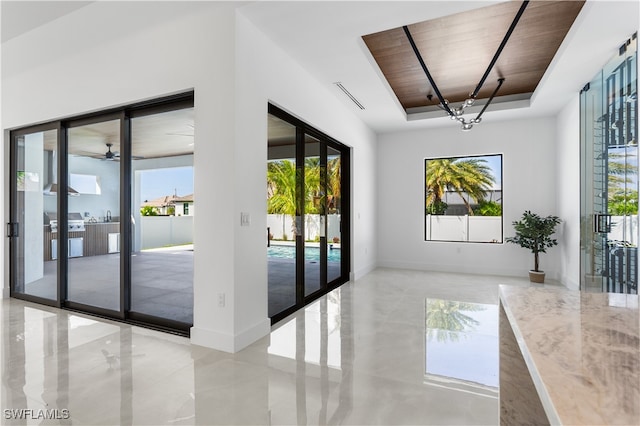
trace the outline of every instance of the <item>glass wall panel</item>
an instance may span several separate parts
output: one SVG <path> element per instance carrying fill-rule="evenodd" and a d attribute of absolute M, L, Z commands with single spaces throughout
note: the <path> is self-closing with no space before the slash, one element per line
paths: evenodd
<path fill-rule="evenodd" d="M 329 283 L 341 277 L 342 265 L 341 247 L 342 237 L 342 157 L 340 152 L 328 145 L 327 150 L 327 186 L 326 190 L 327 196 L 327 242 L 328 246 L 327 257 L 327 280 Z"/>
<path fill-rule="evenodd" d="M 297 193 L 296 170 L 296 127 L 272 115 L 268 115 L 268 152 L 267 175 L 267 235 L 268 277 L 268 312 L 270 317 L 296 305 L 296 246 L 295 242 L 298 229 L 296 222 Z"/>
<path fill-rule="evenodd" d="M 68 171 L 69 187 L 65 194 L 68 198 L 68 241 L 65 248 L 68 256 L 68 301 L 120 312 L 120 249 L 119 245 L 120 221 L 120 120 L 111 120 L 75 127 L 68 129 Z M 58 240 L 52 240 L 52 251 L 54 258 L 60 253 L 61 245 Z M 74 181 L 81 183 L 78 190 L 73 187 Z"/>
<path fill-rule="evenodd" d="M 133 233 L 131 241 L 131 311 L 188 324 L 193 324 L 193 220 L 196 213 L 193 186 L 194 108 L 185 108 L 131 119 L 132 149 L 132 197 Z"/>
<path fill-rule="evenodd" d="M 632 39 L 625 46 L 581 92 L 581 161 L 582 165 L 581 182 L 581 287 L 584 291 L 638 293 L 638 172 L 637 45 L 637 39 Z"/>
<path fill-rule="evenodd" d="M 304 280 L 305 290 L 304 294 L 307 296 L 321 289 L 327 283 L 322 281 L 323 264 L 321 252 L 326 254 L 325 211 L 324 207 L 325 201 L 324 192 L 325 188 L 326 162 L 324 162 L 324 171 L 321 159 L 321 144 L 317 138 L 306 134 L 304 142 L 305 157 L 304 162 L 304 226 L 303 234 L 304 250 L 304 269 L 305 275 Z M 325 240 L 325 248 L 321 250 L 321 240 Z"/>
<path fill-rule="evenodd" d="M 57 300 L 57 264 L 51 250 L 53 242 L 56 238 L 56 223 L 51 224 L 49 218 L 57 216 L 57 191 L 58 133 L 56 129 L 17 136 L 13 139 L 16 165 L 13 185 L 15 189 L 14 221 L 14 276 L 13 289 L 14 293 L 36 296 L 54 301 Z"/>

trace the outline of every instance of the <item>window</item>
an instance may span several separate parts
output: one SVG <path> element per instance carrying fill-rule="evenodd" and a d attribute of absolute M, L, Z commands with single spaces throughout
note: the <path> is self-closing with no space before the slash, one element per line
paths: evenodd
<path fill-rule="evenodd" d="M 481 242 L 502 243 L 502 154 L 489 155 L 425 159 L 425 241 Z"/>

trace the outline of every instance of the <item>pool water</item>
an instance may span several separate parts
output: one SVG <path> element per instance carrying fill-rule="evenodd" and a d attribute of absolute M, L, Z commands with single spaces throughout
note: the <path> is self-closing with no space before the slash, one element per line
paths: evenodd
<path fill-rule="evenodd" d="M 273 258 L 294 259 L 296 250 L 294 246 L 280 246 L 274 245 L 268 248 L 268 257 Z M 305 260 L 319 261 L 320 255 L 320 249 L 317 247 L 305 247 Z M 341 257 L 339 248 L 335 248 L 327 250 L 329 262 L 340 262 Z"/>

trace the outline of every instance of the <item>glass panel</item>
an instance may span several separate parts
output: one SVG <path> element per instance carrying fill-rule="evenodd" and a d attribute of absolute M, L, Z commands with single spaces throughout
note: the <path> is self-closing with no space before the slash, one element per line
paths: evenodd
<path fill-rule="evenodd" d="M 268 310 L 270 318 L 296 304 L 296 251 L 295 238 L 297 233 L 296 220 L 297 191 L 296 178 L 296 127 L 276 117 L 268 115 L 268 153 L 267 176 L 267 227 L 268 247 L 267 251 L 268 259 Z"/>
<path fill-rule="evenodd" d="M 68 262 L 68 300 L 92 306 L 116 311 L 120 311 L 120 258 L 118 241 L 120 229 L 120 120 L 112 120 L 68 129 L 68 161 L 69 183 L 72 175 L 95 176 L 95 182 L 101 182 L 99 194 L 80 193 L 70 185 L 67 193 L 68 199 L 69 240 L 67 244 Z M 52 251 L 56 257 L 60 246 L 56 239 L 52 243 Z"/>
<path fill-rule="evenodd" d="M 324 192 L 320 177 L 326 174 L 321 172 L 320 141 L 309 135 L 305 135 L 304 191 L 304 246 L 305 296 L 317 291 L 324 285 L 321 275 L 321 263 L 320 246 L 321 239 L 325 239 L 325 228 L 324 213 Z"/>
<path fill-rule="evenodd" d="M 342 159 L 340 151 L 328 146 L 327 151 L 327 243 L 328 247 L 327 256 L 327 281 L 330 282 L 340 277 L 342 262 L 341 250 L 342 234 L 341 230 L 342 226 L 342 190 Z"/>
<path fill-rule="evenodd" d="M 425 240 L 430 241 L 481 242 L 488 243 L 501 243 L 503 238 L 502 213 L 502 155 L 491 155 L 429 159 L 425 160 Z"/>
<path fill-rule="evenodd" d="M 581 257 L 581 287 L 584 291 L 637 293 L 638 197 L 637 100 L 637 59 L 636 41 L 632 40 L 627 47 L 626 52 L 613 58 L 581 93 L 581 160 L 582 164 L 581 189 L 582 244 Z"/>
<path fill-rule="evenodd" d="M 57 149 L 58 133 L 56 129 L 19 136 L 15 139 L 17 160 L 16 177 L 16 202 L 15 208 L 18 236 L 14 242 L 13 256 L 16 260 L 16 266 L 13 292 L 31 295 L 57 301 L 57 263 L 51 253 L 51 243 L 56 237 L 55 220 L 52 227 L 48 218 L 57 216 L 57 169 L 58 153 Z"/>
<path fill-rule="evenodd" d="M 193 183 L 194 111 L 192 107 L 163 113 L 131 119 L 132 139 L 132 202 L 133 228 L 131 270 L 131 311 L 189 324 L 193 324 L 193 240 L 194 200 Z"/>

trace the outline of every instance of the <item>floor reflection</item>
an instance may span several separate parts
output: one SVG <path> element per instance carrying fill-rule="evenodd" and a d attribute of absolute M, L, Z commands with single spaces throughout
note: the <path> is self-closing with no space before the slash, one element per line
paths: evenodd
<path fill-rule="evenodd" d="M 343 356 L 348 360 L 351 356 L 353 344 L 350 340 L 354 337 L 348 328 L 348 321 L 343 324 L 342 312 L 351 310 L 345 306 L 351 300 L 347 297 L 342 297 L 341 289 L 337 289 L 309 306 L 273 331 L 268 348 L 269 364 L 273 369 L 269 377 L 269 389 L 270 401 L 269 422 L 275 424 L 332 424 L 341 423 L 350 411 L 351 400 L 350 395 L 353 377 L 349 368 L 343 370 L 342 365 Z M 296 410 L 272 409 L 280 406 L 284 401 Z M 295 387 L 290 387 L 288 377 L 295 373 Z"/>
<path fill-rule="evenodd" d="M 498 343 L 498 305 L 489 304 L 471 303 L 439 299 L 426 299 L 425 306 L 425 379 L 427 383 L 467 391 L 497 396 L 499 382 L 498 373 L 499 362 Z"/>
<path fill-rule="evenodd" d="M 297 341 L 298 337 L 304 340 L 304 361 L 313 364 L 326 366 L 339 369 L 341 365 L 341 344 L 340 289 L 328 294 L 326 298 L 312 304 L 305 309 L 303 318 L 295 317 L 288 321 L 283 321 L 283 324 L 272 332 L 268 351 L 270 355 L 280 356 L 296 360 L 300 355 L 297 351 L 298 346 Z"/>
<path fill-rule="evenodd" d="M 186 338 L 11 299 L 0 301 L 1 324 L 2 410 L 20 409 L 41 410 L 69 410 L 70 418 L 54 420 L 61 424 L 253 424 L 449 424 L 498 424 L 498 404 L 494 397 L 497 383 L 497 295 L 499 280 L 475 277 L 471 284 L 468 275 L 433 274 L 411 271 L 379 270 L 357 282 L 346 284 L 278 323 L 271 334 L 234 355 L 191 345 Z M 3 424 L 28 424 L 49 422 L 2 418 Z M 454 300 L 489 303 L 458 302 Z"/>

